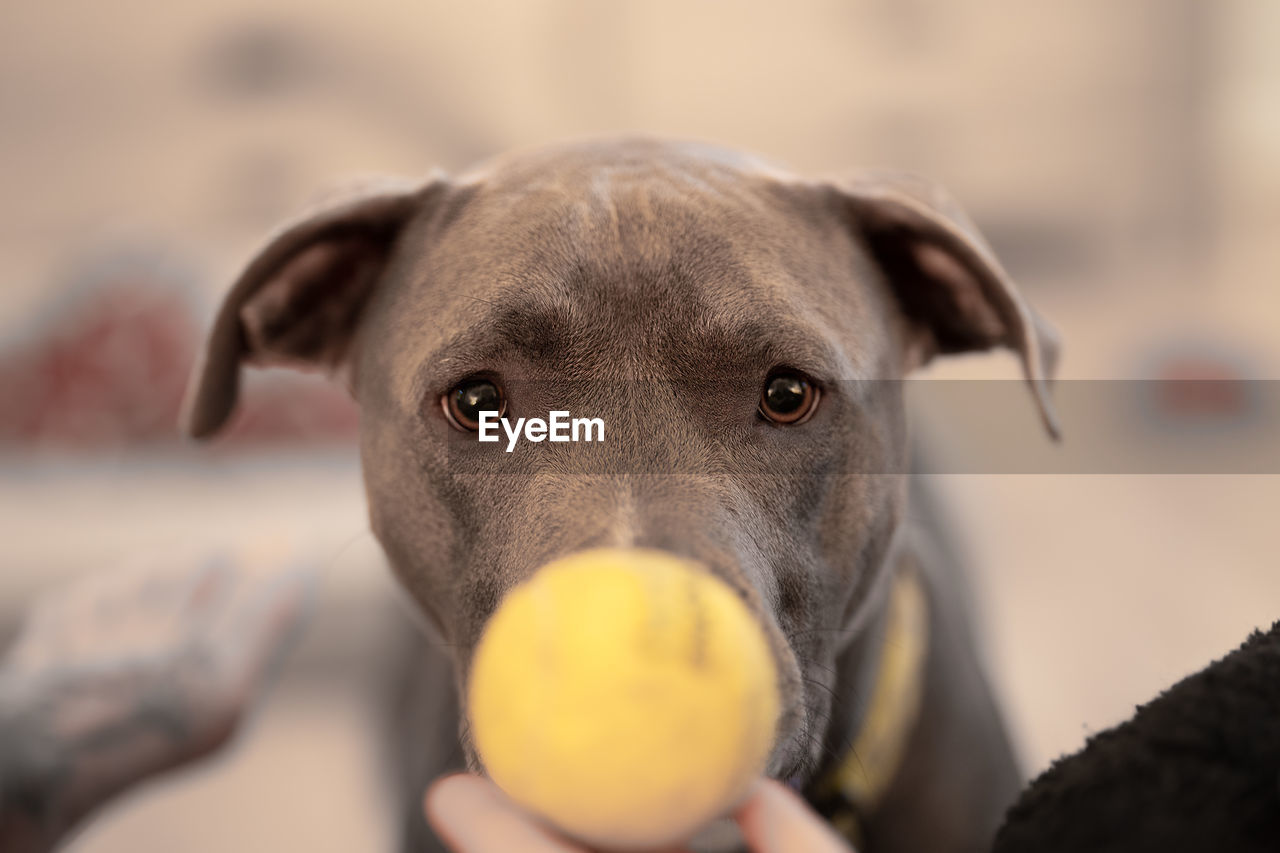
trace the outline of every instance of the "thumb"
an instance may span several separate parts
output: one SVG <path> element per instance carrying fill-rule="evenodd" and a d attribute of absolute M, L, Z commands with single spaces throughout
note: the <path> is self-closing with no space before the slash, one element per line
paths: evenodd
<path fill-rule="evenodd" d="M 811 853 L 855 853 L 797 795 L 776 781 L 764 779 L 757 782 L 744 804 L 737 810 L 735 817 L 752 853 L 790 853 L 801 850 Z"/>

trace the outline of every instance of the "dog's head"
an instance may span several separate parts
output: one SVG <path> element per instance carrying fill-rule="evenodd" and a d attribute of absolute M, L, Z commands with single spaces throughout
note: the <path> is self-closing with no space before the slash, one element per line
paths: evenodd
<path fill-rule="evenodd" d="M 185 413 L 188 430 L 199 437 L 216 432 L 234 406 L 240 362 L 325 369 L 344 375 L 361 407 L 361 441 L 372 526 L 396 572 L 431 624 L 454 649 L 461 679 L 486 620 L 508 590 L 556 556 L 591 546 L 651 546 L 698 559 L 740 593 L 761 620 L 776 653 L 785 708 L 770 769 L 789 776 L 812 769 L 831 710 L 830 683 L 835 661 L 875 600 L 903 515 L 907 444 L 898 379 L 936 354 L 1005 346 L 1016 351 L 1047 423 L 1053 428 L 1043 385 L 1052 363 L 1051 339 L 966 219 L 936 188 L 899 177 L 877 176 L 842 182 L 806 182 L 738 155 L 702 146 L 638 140 L 565 147 L 501 159 L 462 178 L 384 187 L 302 218 L 273 237 L 235 284 L 217 319 Z M 498 407 L 512 420 L 559 410 L 604 421 L 605 442 L 592 445 L 480 443 L 474 431 L 476 411 Z"/>

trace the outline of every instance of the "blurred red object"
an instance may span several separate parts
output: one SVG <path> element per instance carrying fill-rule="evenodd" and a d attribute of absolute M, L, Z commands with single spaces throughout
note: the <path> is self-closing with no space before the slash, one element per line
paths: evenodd
<path fill-rule="evenodd" d="M 205 334 L 184 289 L 124 276 L 111 279 L 63 303 L 49 320 L 0 352 L 0 443 L 29 447 L 100 449 L 176 443 L 180 438 L 177 425 L 178 412 L 198 346 Z M 255 376 L 247 383 L 240 410 L 220 444 L 304 443 L 349 443 L 357 433 L 358 412 L 345 392 L 324 382 L 294 374 Z"/>
<path fill-rule="evenodd" d="M 1159 383 L 1158 407 L 1169 417 L 1180 418 L 1210 417 L 1237 418 L 1249 409 L 1246 381 L 1236 366 L 1207 358 L 1198 359 L 1178 358 L 1161 365 L 1157 379 Z"/>

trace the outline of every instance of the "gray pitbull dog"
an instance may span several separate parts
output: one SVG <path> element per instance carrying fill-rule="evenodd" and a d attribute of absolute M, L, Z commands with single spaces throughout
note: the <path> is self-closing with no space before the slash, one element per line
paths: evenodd
<path fill-rule="evenodd" d="M 772 641 L 784 705 L 767 771 L 801 790 L 869 852 L 984 850 L 1023 781 L 976 652 L 961 580 L 945 545 L 929 547 L 906 529 L 910 457 L 900 379 L 936 354 L 1007 347 L 1016 352 L 1045 424 L 1055 432 L 1046 386 L 1054 358 L 1053 335 L 1028 307 L 967 219 L 939 190 L 922 181 L 885 174 L 833 181 L 806 181 L 746 156 L 703 145 L 631 139 L 569 145 L 502 157 L 460 177 L 381 187 L 299 219 L 272 237 L 235 284 L 215 321 L 185 412 L 186 428 L 198 438 L 216 433 L 235 407 L 240 363 L 321 369 L 342 375 L 361 408 L 361 448 L 372 530 L 436 640 L 419 647 L 429 676 L 414 692 L 435 736 L 415 747 L 414 817 L 424 781 L 456 766 L 482 769 L 468 737 L 464 701 L 469 661 L 487 619 L 508 591 L 557 556 L 593 546 L 653 547 L 696 559 L 741 594 Z M 605 420 L 607 441 L 593 446 L 480 444 L 474 432 L 476 412 L 495 409 L 523 418 L 561 410 Z M 894 608 L 895 578 L 916 577 L 923 607 Z M 876 704 L 882 749 L 854 750 Z M 855 765 L 873 784 L 832 782 Z M 915 643 L 918 656 L 894 652 Z"/>

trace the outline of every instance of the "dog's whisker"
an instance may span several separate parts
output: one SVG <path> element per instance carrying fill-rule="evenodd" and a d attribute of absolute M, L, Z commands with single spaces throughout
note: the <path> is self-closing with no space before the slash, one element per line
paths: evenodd
<path fill-rule="evenodd" d="M 828 666 L 815 661 L 809 661 L 808 665 L 828 673 L 834 676 L 838 676 L 837 670 L 832 666 Z"/>
<path fill-rule="evenodd" d="M 806 676 L 802 674 L 801 679 L 804 683 L 814 685 L 821 688 L 829 694 L 834 700 L 839 701 L 839 696 L 836 692 L 833 687 L 817 679 Z"/>
<path fill-rule="evenodd" d="M 807 746 L 806 753 L 807 760 L 813 760 L 808 758 L 815 750 L 838 764 L 843 760 L 843 756 L 827 745 L 824 732 L 819 731 L 812 723 L 817 713 L 806 703 L 802 702 L 802 706 L 805 710 L 806 723 L 801 731 L 802 737 Z M 819 769 L 819 765 L 809 768 L 815 772 Z"/>
<path fill-rule="evenodd" d="M 807 700 L 802 699 L 801 705 L 805 712 L 806 724 L 802 734 L 808 745 L 837 764 L 847 761 L 849 756 L 861 763 L 853 742 L 854 735 L 852 731 L 845 729 L 835 734 L 835 746 L 829 745 L 827 741 L 833 734 L 828 723 L 821 732 L 817 731 L 811 722 L 818 716 Z M 801 678 L 804 683 L 817 685 L 827 692 L 833 697 L 831 718 L 836 718 L 835 709 L 843 706 L 846 698 L 838 693 L 830 686 L 820 681 L 807 676 L 802 673 Z M 861 692 L 853 688 L 848 696 L 855 701 L 859 700 Z"/>

